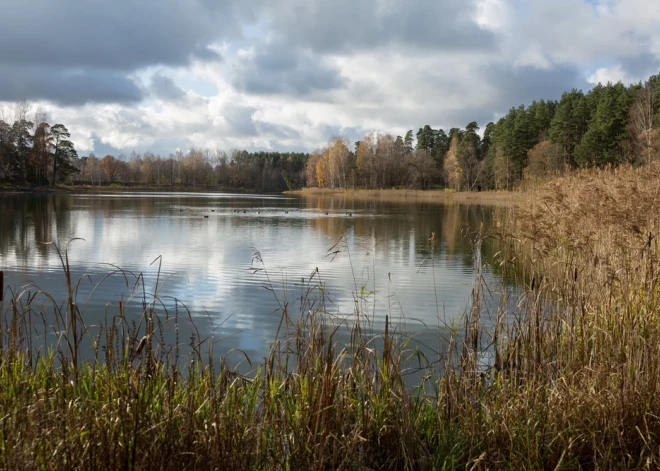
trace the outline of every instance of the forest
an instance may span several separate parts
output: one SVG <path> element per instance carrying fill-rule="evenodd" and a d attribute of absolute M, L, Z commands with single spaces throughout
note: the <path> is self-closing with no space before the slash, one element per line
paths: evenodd
<path fill-rule="evenodd" d="M 655 75 L 644 82 L 627 87 L 620 83 L 596 86 L 587 93 L 574 89 L 564 93 L 559 101 L 547 100 L 534 101 L 531 105 L 513 108 L 497 122 L 489 122 L 481 135 L 477 122 L 471 122 L 463 129 L 453 128 L 447 131 L 426 125 L 414 135 L 412 129 L 403 137 L 390 134 L 370 133 L 354 145 L 354 152 L 349 152 L 350 144 L 337 137 L 323 149 L 312 154 L 307 164 L 306 185 L 313 187 L 340 187 L 381 188 L 404 187 L 425 189 L 434 186 L 444 186 L 455 190 L 470 191 L 485 189 L 513 189 L 523 180 L 540 180 L 561 174 L 570 169 L 613 166 L 624 163 L 643 163 L 651 161 L 660 153 L 660 75 Z"/>
<path fill-rule="evenodd" d="M 326 146 L 311 153 L 229 150 L 191 149 L 187 152 L 177 151 L 166 157 L 150 153 L 98 157 L 92 153 L 79 157 L 70 138 L 70 133 L 64 124 L 48 124 L 46 115 L 38 109 L 31 117 L 28 102 L 18 101 L 10 112 L 0 109 L 0 182 L 42 185 L 66 184 L 148 186 L 218 187 L 266 192 L 276 192 L 307 187 L 334 188 L 416 188 L 423 189 L 445 187 L 460 191 L 515 188 L 523 180 L 546 179 L 574 168 L 602 167 L 624 163 L 642 163 L 652 161 L 660 152 L 660 75 L 654 75 L 644 82 L 626 86 L 621 83 L 599 84 L 586 93 L 575 89 L 565 92 L 558 101 L 542 100 L 512 108 L 496 122 L 489 122 L 481 132 L 477 122 L 468 123 L 465 128 L 435 129 L 429 125 L 396 137 L 389 133 L 371 132 L 354 144 L 340 137 L 333 138 Z"/>

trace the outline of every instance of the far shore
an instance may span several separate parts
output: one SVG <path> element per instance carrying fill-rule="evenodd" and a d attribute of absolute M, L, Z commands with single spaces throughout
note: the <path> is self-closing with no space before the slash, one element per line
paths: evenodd
<path fill-rule="evenodd" d="M 458 192 L 447 190 L 383 189 L 378 190 L 368 189 L 339 189 L 317 188 L 305 188 L 301 190 L 286 191 L 282 194 L 306 197 L 342 197 L 357 200 L 372 200 L 386 202 L 437 202 L 505 206 L 515 204 L 519 198 L 521 191 L 488 191 Z M 25 185 L 0 185 L 0 192 L 43 194 L 66 193 L 91 193 L 156 192 L 215 193 L 251 194 L 261 194 L 257 191 L 240 188 L 226 188 L 214 186 L 149 186 L 145 185 L 137 186 L 126 186 L 118 184 L 96 186 L 80 185 L 35 186 Z"/>
<path fill-rule="evenodd" d="M 520 191 L 488 191 L 458 192 L 447 190 L 423 190 L 401 189 L 383 189 L 379 190 L 357 189 L 306 188 L 301 190 L 283 192 L 287 194 L 299 195 L 306 197 L 340 196 L 353 199 L 376 200 L 387 202 L 449 202 L 484 205 L 514 205 L 520 196 Z"/>
<path fill-rule="evenodd" d="M 171 186 L 167 185 L 157 186 L 142 185 L 138 186 L 134 186 L 115 184 L 98 186 L 86 185 L 68 185 L 46 186 L 16 185 L 0 185 L 0 193 L 5 192 L 19 192 L 39 194 L 60 193 L 111 193 L 134 192 L 176 192 L 199 193 L 220 193 L 253 194 L 257 191 L 240 188 L 227 188 L 215 186 Z"/>

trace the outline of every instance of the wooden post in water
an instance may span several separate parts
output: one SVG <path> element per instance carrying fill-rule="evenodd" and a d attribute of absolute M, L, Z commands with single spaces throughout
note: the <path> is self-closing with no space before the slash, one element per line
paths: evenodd
<path fill-rule="evenodd" d="M 3 281 L 4 276 L 4 272 L 0 270 L 0 302 L 4 301 L 3 300 L 4 286 L 4 279 Z"/>

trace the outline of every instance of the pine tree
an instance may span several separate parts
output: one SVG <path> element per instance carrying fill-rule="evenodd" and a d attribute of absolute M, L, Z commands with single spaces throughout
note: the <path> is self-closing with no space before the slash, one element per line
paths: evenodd
<path fill-rule="evenodd" d="M 61 124 L 56 124 L 51 128 L 52 140 L 54 149 L 53 154 L 53 163 L 52 180 L 51 185 L 54 186 L 58 176 L 66 176 L 78 170 L 71 165 L 71 159 L 78 157 L 73 143 L 69 140 L 70 134 L 65 126 Z"/>

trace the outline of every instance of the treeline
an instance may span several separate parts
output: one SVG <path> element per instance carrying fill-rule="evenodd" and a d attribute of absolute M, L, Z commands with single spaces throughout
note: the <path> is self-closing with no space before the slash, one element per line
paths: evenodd
<path fill-rule="evenodd" d="M 230 152 L 192 149 L 186 153 L 179 151 L 166 157 L 147 152 L 143 154 L 133 153 L 128 157 L 121 155 L 117 157 L 107 155 L 99 160 L 93 153 L 73 163 L 80 171 L 74 183 L 98 184 L 119 183 L 129 185 L 160 186 L 219 186 L 224 188 L 243 189 L 266 192 L 277 192 L 304 187 L 305 165 L 309 154 L 301 153 L 259 152 L 250 153 L 243 150 L 234 150 Z"/>
<path fill-rule="evenodd" d="M 496 123 L 488 123 L 482 133 L 476 122 L 471 122 L 463 129 L 453 128 L 446 131 L 426 125 L 414 134 L 411 129 L 404 137 L 371 132 L 354 144 L 340 138 L 334 138 L 323 148 L 312 153 L 258 152 L 191 149 L 187 152 L 178 151 L 165 157 L 151 153 L 97 157 L 93 154 L 79 158 L 66 127 L 61 124 L 49 125 L 44 114 L 37 110 L 33 119 L 28 119 L 28 104 L 24 101 L 16 103 L 12 119 L 0 108 L 0 181 L 99 185 L 112 183 L 153 186 L 211 186 L 267 192 L 274 192 L 304 187 L 355 188 L 381 188 L 404 187 L 425 189 L 434 186 L 446 186 L 457 190 L 510 189 L 525 179 L 546 178 L 576 167 L 593 167 L 650 161 L 660 154 L 660 74 L 644 82 L 626 87 L 622 83 L 598 85 L 586 94 L 576 89 L 564 93 L 559 101 L 535 101 L 530 106 L 513 108 Z"/>
<path fill-rule="evenodd" d="M 404 137 L 387 134 L 368 134 L 349 152 L 349 142 L 335 138 L 323 149 L 312 154 L 307 166 L 307 186 L 330 187 L 353 186 L 367 188 L 386 188 L 404 186 L 425 189 L 432 185 L 468 191 L 479 189 L 509 189 L 519 184 L 522 179 L 546 178 L 576 167 L 593 167 L 650 161 L 660 155 L 660 75 L 655 75 L 645 82 L 627 87 L 621 83 L 596 86 L 586 94 L 576 89 L 564 93 L 559 101 L 535 101 L 530 106 L 513 108 L 496 123 L 489 123 L 481 134 L 477 122 L 471 122 L 463 129 L 454 128 L 447 131 L 426 125 L 418 130 L 414 147 L 412 129 Z"/>
<path fill-rule="evenodd" d="M 309 155 L 304 153 L 258 152 L 249 153 L 243 150 L 234 150 L 230 152 L 193 149 L 185 153 L 178 151 L 165 157 L 151 153 L 97 157 L 93 153 L 79 158 L 67 128 L 61 124 L 49 125 L 44 113 L 37 109 L 32 118 L 28 117 L 29 104 L 20 100 L 10 112 L 0 108 L 0 182 L 5 181 L 16 183 L 47 184 L 53 185 L 57 183 L 99 185 L 116 183 L 127 185 L 162 186 L 211 186 L 269 192 L 274 192 L 302 188 L 305 183 L 305 165 Z"/>
<path fill-rule="evenodd" d="M 6 113 L 4 109 L 0 109 L 0 181 L 7 180 L 26 182 L 33 182 L 41 184 L 50 183 L 54 185 L 57 181 L 62 181 L 77 170 L 72 164 L 78 157 L 73 143 L 69 140 L 70 134 L 67 128 L 61 124 L 51 125 L 47 123 L 45 114 L 37 110 L 32 121 L 28 117 L 28 103 L 20 100 L 15 106 L 13 113 L 13 120 L 6 119 Z"/>

